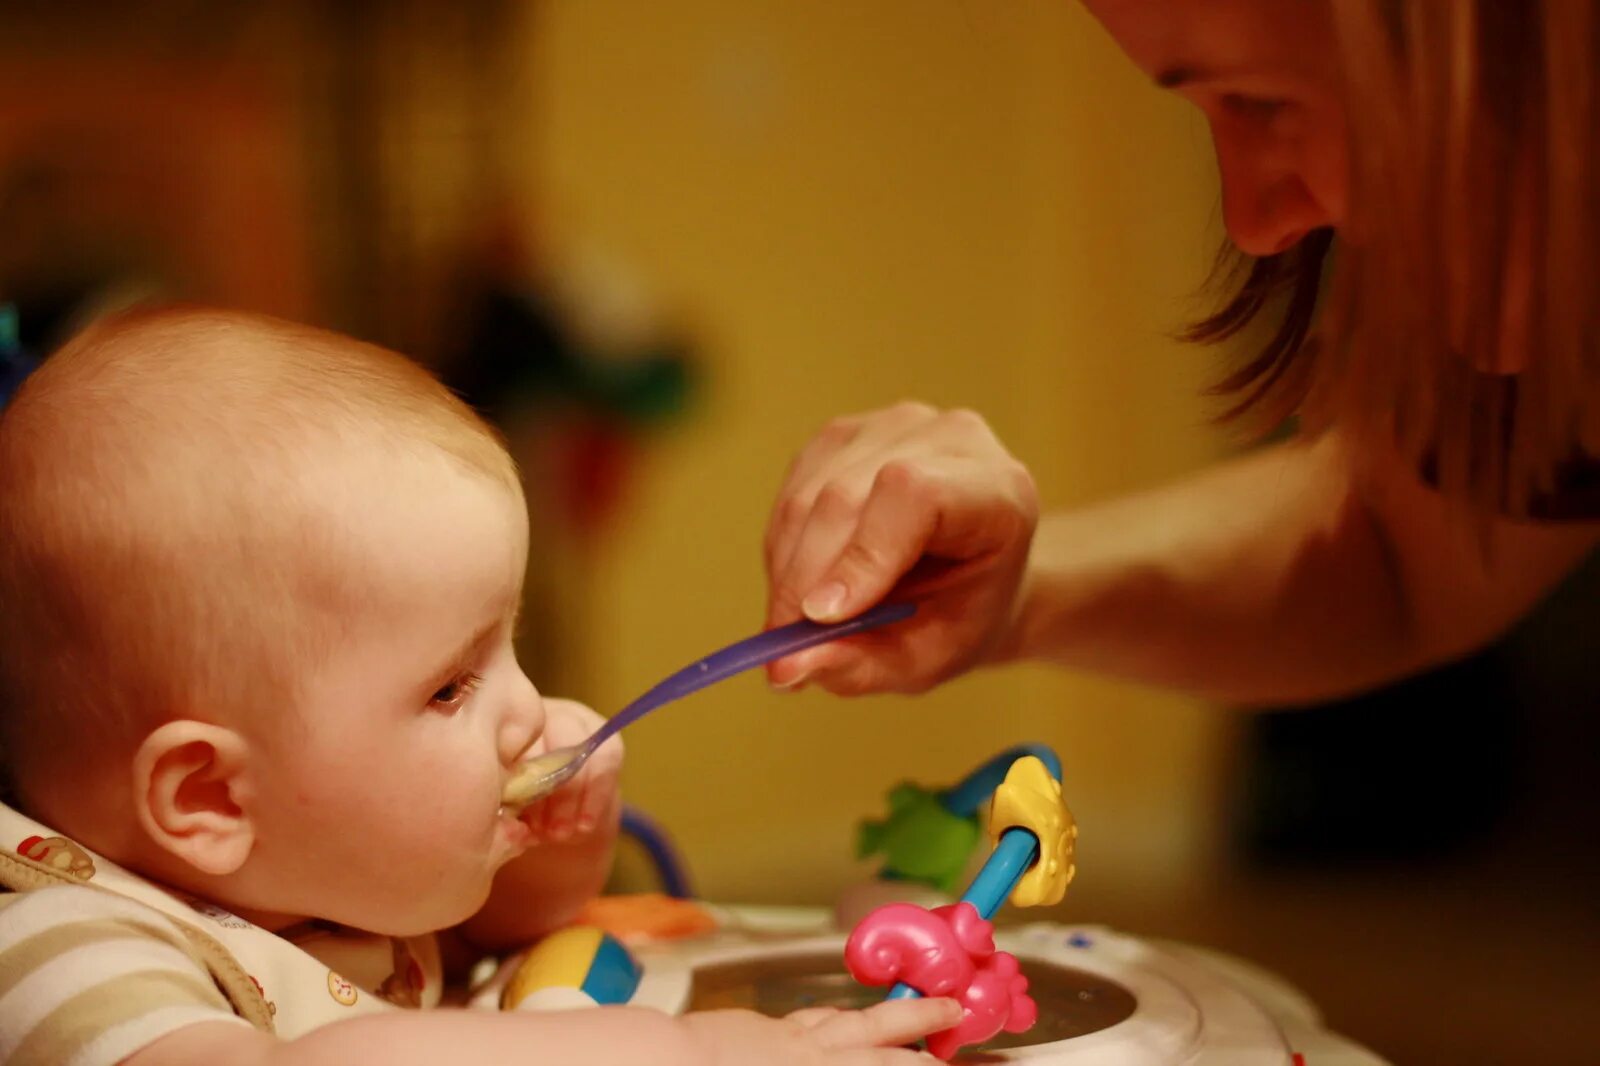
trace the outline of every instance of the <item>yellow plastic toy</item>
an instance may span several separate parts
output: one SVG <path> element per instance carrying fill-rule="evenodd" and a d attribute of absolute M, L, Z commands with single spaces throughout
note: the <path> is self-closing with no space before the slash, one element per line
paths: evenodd
<path fill-rule="evenodd" d="M 987 825 L 988 836 L 997 847 L 1004 832 L 1012 828 L 1026 829 L 1038 839 L 1039 857 L 1018 882 L 1010 897 L 1015 905 L 1026 907 L 1053 905 L 1061 900 L 1075 874 L 1074 856 L 1077 827 L 1070 811 L 1064 802 L 1061 784 L 1038 757 L 1026 756 L 1012 763 L 1003 783 L 995 790 Z"/>

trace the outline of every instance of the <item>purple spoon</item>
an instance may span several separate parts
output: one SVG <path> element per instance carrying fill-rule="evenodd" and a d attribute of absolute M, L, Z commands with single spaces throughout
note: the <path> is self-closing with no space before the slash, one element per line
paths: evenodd
<path fill-rule="evenodd" d="M 671 675 L 615 714 L 583 742 L 544 753 L 523 763 L 506 786 L 502 801 L 509 810 L 521 810 L 574 776 L 598 747 L 623 728 L 659 708 L 734 675 L 816 646 L 905 620 L 917 611 L 912 603 L 884 603 L 842 623 L 822 624 L 804 620 L 741 640 Z"/>

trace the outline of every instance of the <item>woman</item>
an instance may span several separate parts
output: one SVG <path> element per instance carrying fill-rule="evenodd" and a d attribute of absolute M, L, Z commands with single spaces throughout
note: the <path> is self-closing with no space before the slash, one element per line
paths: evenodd
<path fill-rule="evenodd" d="M 1177 687 L 1236 703 L 1324 700 L 1462 656 L 1510 627 L 1587 554 L 1600 532 L 1600 213 L 1600 4 L 1592 0 L 1215 0 L 1090 0 L 1087 4 L 1136 65 L 1205 112 L 1216 148 L 1230 241 L 1254 261 L 1233 300 L 1192 332 L 1199 341 L 1228 338 L 1260 314 L 1281 315 L 1267 347 L 1219 384 L 1239 413 L 1272 427 L 1297 414 L 1297 437 L 1177 485 L 1083 511 L 1039 516 L 1032 479 L 975 414 L 907 405 L 834 421 L 800 453 L 779 493 L 766 538 L 770 622 L 840 619 L 892 594 L 921 601 L 917 618 L 886 633 L 813 650 L 768 668 L 777 686 L 811 683 L 838 693 L 921 690 L 981 663 L 1034 657 Z"/>

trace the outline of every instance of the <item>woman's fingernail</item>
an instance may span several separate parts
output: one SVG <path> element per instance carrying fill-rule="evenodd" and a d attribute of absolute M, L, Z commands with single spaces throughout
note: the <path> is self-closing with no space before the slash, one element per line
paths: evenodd
<path fill-rule="evenodd" d="M 803 602 L 802 609 L 806 616 L 816 621 L 832 621 L 837 619 L 845 601 L 847 590 L 841 582 L 831 582 L 808 595 Z"/>

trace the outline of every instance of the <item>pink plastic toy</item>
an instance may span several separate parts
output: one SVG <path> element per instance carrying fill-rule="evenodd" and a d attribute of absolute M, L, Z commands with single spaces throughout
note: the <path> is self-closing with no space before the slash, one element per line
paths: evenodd
<path fill-rule="evenodd" d="M 1024 1032 L 1036 1022 L 1037 1006 L 1027 994 L 1028 981 L 1020 973 L 1015 956 L 995 950 L 992 923 L 982 918 L 974 905 L 965 901 L 928 910 L 910 903 L 895 903 L 876 909 L 858 924 L 845 945 L 845 963 L 855 979 L 872 987 L 903 983 L 925 996 L 951 996 L 963 1005 L 963 1019 L 954 1027 L 928 1037 L 928 1052 L 947 1060 L 963 1046 L 984 1042 L 1000 1031 Z"/>

